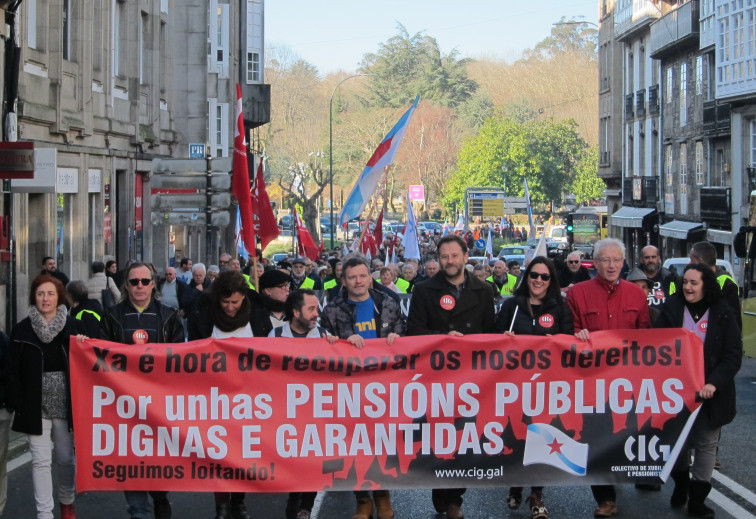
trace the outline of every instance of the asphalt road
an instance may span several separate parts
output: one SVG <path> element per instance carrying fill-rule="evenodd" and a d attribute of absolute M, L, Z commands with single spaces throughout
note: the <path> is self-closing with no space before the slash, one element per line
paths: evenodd
<path fill-rule="evenodd" d="M 744 359 L 743 366 L 737 378 L 738 404 L 738 415 L 733 423 L 723 429 L 720 449 L 721 471 L 715 471 L 714 490 L 710 496 L 710 505 L 717 511 L 717 518 L 731 518 L 742 519 L 756 517 L 756 480 L 753 476 L 756 459 L 753 447 L 754 431 L 756 427 L 756 359 Z M 684 510 L 673 511 L 668 504 L 672 485 L 665 485 L 660 492 L 640 491 L 631 486 L 618 487 L 619 518 L 625 519 L 656 518 L 662 519 L 687 517 Z M 20 519 L 35 518 L 35 511 L 28 452 L 12 460 L 9 465 L 8 502 L 2 518 Z M 508 510 L 505 503 L 507 489 L 502 488 L 468 489 L 463 508 L 467 519 L 529 518 L 529 512 L 525 504 L 517 511 Z M 584 486 L 569 487 L 547 487 L 544 492 L 544 499 L 552 518 L 588 518 L 593 516 L 594 504 L 589 487 Z M 110 519 L 128 518 L 123 495 L 119 492 L 98 492 L 79 495 L 76 505 L 79 519 L 105 518 Z M 428 490 L 403 490 L 391 492 L 397 519 L 444 519 L 433 511 Z M 214 519 L 213 496 L 208 493 L 188 493 L 172 492 L 169 496 L 173 506 L 175 519 Z M 350 519 L 354 511 L 354 496 L 348 492 L 319 493 L 312 519 Z M 283 519 L 286 496 L 281 494 L 249 494 L 245 500 L 252 519 Z"/>

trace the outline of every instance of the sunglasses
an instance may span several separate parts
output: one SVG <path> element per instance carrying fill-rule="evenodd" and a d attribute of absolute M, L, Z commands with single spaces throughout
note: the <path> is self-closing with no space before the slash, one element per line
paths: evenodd
<path fill-rule="evenodd" d="M 547 273 L 540 273 L 532 271 L 529 274 L 529 278 L 535 280 L 539 278 L 539 277 L 544 281 L 549 281 L 551 277 L 551 275 Z"/>
<path fill-rule="evenodd" d="M 148 278 L 133 278 L 128 280 L 128 282 L 131 286 L 135 287 L 139 285 L 141 281 L 142 286 L 146 286 L 149 285 L 152 281 L 152 279 Z"/>
<path fill-rule="evenodd" d="M 580 260 L 568 260 L 567 263 L 572 264 L 576 264 L 580 263 Z"/>

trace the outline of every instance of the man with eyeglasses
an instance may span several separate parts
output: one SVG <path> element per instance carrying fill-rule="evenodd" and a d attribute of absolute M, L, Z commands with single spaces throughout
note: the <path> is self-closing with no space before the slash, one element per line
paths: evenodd
<path fill-rule="evenodd" d="M 125 344 L 168 343 L 184 343 L 184 330 L 176 310 L 160 303 L 155 299 L 156 289 L 152 270 L 144 263 L 134 262 L 127 268 L 124 275 L 126 280 L 124 284 L 127 296 L 102 318 L 99 339 Z M 131 519 L 148 519 L 151 511 L 148 494 L 153 498 L 155 519 L 170 519 L 172 511 L 165 491 L 126 491 L 125 495 Z"/>
<path fill-rule="evenodd" d="M 253 320 L 260 326 L 260 330 L 253 330 L 255 336 L 267 336 L 273 328 L 282 326 L 287 322 L 285 316 L 285 304 L 290 292 L 291 276 L 278 269 L 271 269 L 263 273 L 259 279 L 259 295 L 251 290 L 249 294 L 253 305 L 259 307 L 262 312 L 259 317 Z"/>
<path fill-rule="evenodd" d="M 562 289 L 571 288 L 574 284 L 591 279 L 590 275 L 586 267 L 582 266 L 581 261 L 580 254 L 576 252 L 572 252 L 567 257 L 563 265 L 559 270 L 559 284 Z"/>
<path fill-rule="evenodd" d="M 590 340 L 591 332 L 603 330 L 651 328 L 651 324 L 646 294 L 641 288 L 620 278 L 625 259 L 625 246 L 620 240 L 608 238 L 597 242 L 594 247 L 594 259 L 597 275 L 594 279 L 574 285 L 567 294 L 567 303 L 573 315 L 575 337 L 582 341 Z M 615 489 L 613 485 L 593 485 L 592 490 L 598 505 L 594 512 L 594 517 L 610 517 L 618 513 Z M 592 427 L 587 418 L 583 427 L 583 438 L 590 442 L 590 435 L 602 435 L 607 433 L 600 426 Z"/>

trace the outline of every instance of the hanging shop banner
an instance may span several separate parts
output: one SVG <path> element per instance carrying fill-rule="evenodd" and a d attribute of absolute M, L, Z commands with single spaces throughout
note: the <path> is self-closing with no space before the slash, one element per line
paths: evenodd
<path fill-rule="evenodd" d="M 383 339 L 368 340 L 362 350 L 343 340 L 330 345 L 325 339 L 258 338 L 197 341 L 179 344 L 124 345 L 94 340 L 71 344 L 71 370 L 78 490 L 151 490 L 259 492 L 488 486 L 576 485 L 664 481 L 691 419 L 697 411 L 696 391 L 703 386 L 702 344 L 694 334 L 678 329 L 595 332 L 588 343 L 563 335 L 548 337 L 485 335 L 400 337 L 389 347 Z"/>

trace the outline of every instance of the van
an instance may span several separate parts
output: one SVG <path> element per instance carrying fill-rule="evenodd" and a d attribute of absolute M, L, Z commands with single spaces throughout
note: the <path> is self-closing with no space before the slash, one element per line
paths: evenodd
<path fill-rule="evenodd" d="M 555 225 L 550 228 L 548 237 L 552 240 L 567 243 L 568 241 L 568 233 L 567 229 L 565 225 Z"/>

